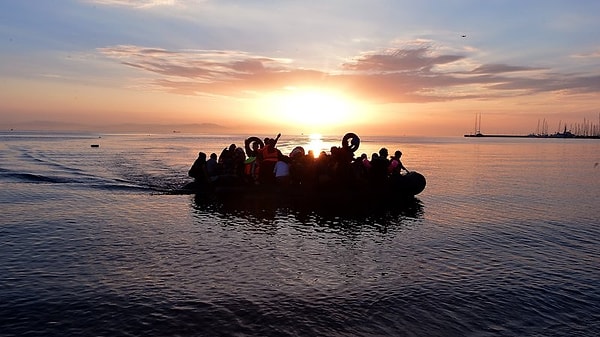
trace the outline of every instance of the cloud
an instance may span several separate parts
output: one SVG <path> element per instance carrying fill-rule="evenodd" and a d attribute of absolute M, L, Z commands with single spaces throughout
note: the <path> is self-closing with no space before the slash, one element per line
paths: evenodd
<path fill-rule="evenodd" d="M 441 65 L 457 61 L 465 57 L 457 55 L 448 55 L 428 56 L 429 47 L 420 47 L 415 49 L 397 49 L 393 50 L 389 53 L 383 54 L 373 54 L 362 56 L 351 63 L 342 64 L 342 68 L 346 70 L 353 70 L 371 72 L 387 72 L 410 71 L 419 71 L 428 70 L 437 65 Z"/>
<path fill-rule="evenodd" d="M 596 58 L 600 58 L 600 49 L 589 53 L 585 53 L 573 54 L 572 57 L 577 58 L 588 58 L 592 59 Z"/>
<path fill-rule="evenodd" d="M 473 73 L 484 74 L 488 74 L 492 73 L 496 74 L 507 73 L 527 71 L 544 70 L 544 68 L 539 68 L 519 66 L 514 66 L 503 64 L 489 64 L 487 65 L 482 65 L 476 68 L 471 71 Z"/>
<path fill-rule="evenodd" d="M 172 6 L 176 5 L 181 2 L 178 0 L 88 0 L 86 1 L 97 5 L 118 6 L 124 7 L 143 8 L 147 8 L 161 6 Z"/>
<path fill-rule="evenodd" d="M 355 97 L 382 103 L 434 102 L 467 99 L 484 99 L 515 96 L 547 92 L 574 93 L 600 93 L 600 77 L 594 75 L 564 74 L 552 73 L 550 69 L 506 64 L 475 64 L 467 55 L 449 52 L 441 53 L 432 46 L 423 44 L 416 46 L 406 46 L 378 52 L 365 53 L 339 65 L 332 73 L 316 69 L 305 69 L 296 65 L 289 59 L 262 56 L 234 50 L 183 50 L 173 51 L 157 48 L 150 48 L 128 45 L 120 45 L 98 49 L 102 54 L 127 66 L 138 69 L 147 75 L 145 87 L 186 95 L 218 95 L 236 97 L 247 97 L 255 93 L 279 91 L 287 87 L 319 87 L 341 90 Z"/>
<path fill-rule="evenodd" d="M 185 78 L 207 83 L 228 82 L 243 79 L 253 74 L 257 75 L 280 72 L 285 70 L 285 65 L 289 60 L 249 55 L 245 52 L 221 50 L 194 50 L 172 51 L 156 48 L 148 48 L 129 45 L 116 46 L 98 49 L 101 53 L 114 59 L 119 60 L 122 64 L 142 70 L 146 72 L 170 77 Z"/>

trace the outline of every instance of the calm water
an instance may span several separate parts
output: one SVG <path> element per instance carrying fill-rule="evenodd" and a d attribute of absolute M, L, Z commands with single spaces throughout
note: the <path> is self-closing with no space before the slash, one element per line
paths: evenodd
<path fill-rule="evenodd" d="M 193 195 L 175 195 L 167 193 L 189 181 L 185 174 L 199 151 L 218 152 L 231 143 L 242 144 L 243 136 L 38 134 L 40 133 L 0 133 L 0 336 L 522 336 L 599 336 L 600 328 L 600 140 L 553 139 L 371 138 L 363 136 L 360 151 L 370 155 L 382 146 L 403 151 L 404 165 L 425 175 L 429 184 L 410 211 L 382 211 L 350 216 L 285 209 L 229 209 L 195 202 Z M 340 137 L 317 140 L 283 135 L 278 146 L 285 152 L 299 144 L 319 150 L 337 144 Z"/>

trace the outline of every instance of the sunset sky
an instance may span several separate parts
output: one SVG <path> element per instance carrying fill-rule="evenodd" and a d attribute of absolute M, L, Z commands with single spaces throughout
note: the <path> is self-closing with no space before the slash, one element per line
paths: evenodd
<path fill-rule="evenodd" d="M 557 130 L 559 124 L 579 123 L 586 119 L 598 123 L 600 108 L 600 1 L 507 0 L 473 1 L 332 0 L 310 1 L 264 0 L 41 0 L 37 1 L 5 0 L 0 2 L 0 130 L 17 128 L 25 122 L 66 122 L 93 126 L 100 129 L 121 123 L 162 124 L 215 123 L 239 132 L 340 133 L 419 135 L 460 135 L 474 131 L 475 115 L 481 112 L 483 133 L 534 133 L 539 120 L 547 120 L 551 132 Z"/>

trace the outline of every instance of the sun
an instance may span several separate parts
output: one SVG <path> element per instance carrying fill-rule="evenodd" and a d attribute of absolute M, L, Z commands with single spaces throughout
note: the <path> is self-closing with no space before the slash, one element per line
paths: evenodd
<path fill-rule="evenodd" d="M 339 92 L 329 90 L 317 89 L 304 89 L 303 88 L 287 88 L 284 92 L 276 94 L 271 97 L 273 107 L 275 115 L 291 124 L 303 127 L 312 130 L 317 130 L 334 126 L 355 123 L 358 115 L 357 110 L 357 106 L 348 98 Z"/>

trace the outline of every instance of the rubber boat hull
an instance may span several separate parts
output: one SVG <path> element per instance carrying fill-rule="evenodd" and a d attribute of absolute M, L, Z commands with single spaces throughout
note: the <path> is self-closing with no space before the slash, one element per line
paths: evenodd
<path fill-rule="evenodd" d="M 236 177 L 228 176 L 221 176 L 212 183 L 207 185 L 194 182 L 189 183 L 177 192 L 187 194 L 196 194 L 197 199 L 212 200 L 228 203 L 234 203 L 239 202 L 243 203 L 254 202 L 262 203 L 266 205 L 274 203 L 305 207 L 322 206 L 340 206 L 347 207 L 385 205 L 397 205 L 412 199 L 424 190 L 426 185 L 426 179 L 422 174 L 413 171 L 404 175 L 390 177 L 382 184 L 376 186 L 363 182 L 356 182 L 349 184 L 343 184 L 295 185 L 282 186 L 274 185 L 263 185 L 243 184 Z"/>

